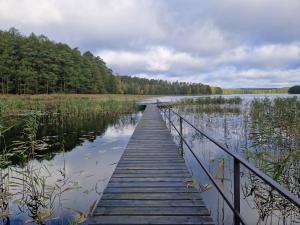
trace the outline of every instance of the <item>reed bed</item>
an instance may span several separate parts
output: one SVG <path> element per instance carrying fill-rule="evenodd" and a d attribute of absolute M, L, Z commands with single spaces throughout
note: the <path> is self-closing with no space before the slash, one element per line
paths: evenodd
<path fill-rule="evenodd" d="M 198 105 L 212 105 L 229 104 L 234 104 L 238 105 L 242 103 L 242 98 L 238 97 L 225 98 L 221 96 L 217 97 L 201 97 L 193 99 L 184 99 L 178 103 L 181 104 L 185 104 L 189 105 L 193 104 Z"/>
<path fill-rule="evenodd" d="M 43 114 L 53 114 L 57 113 L 64 114 L 77 115 L 83 113 L 91 113 L 114 114 L 130 112 L 136 109 L 137 105 L 135 103 L 136 101 L 141 100 L 147 98 L 146 96 L 138 95 L 80 95 L 72 94 L 68 95 L 64 94 L 55 94 L 51 95 L 26 95 L 22 96 L 10 95 L 0 95 L 0 114 L 3 116 L 14 116 L 25 115 L 33 111 L 35 112 L 39 112 Z"/>

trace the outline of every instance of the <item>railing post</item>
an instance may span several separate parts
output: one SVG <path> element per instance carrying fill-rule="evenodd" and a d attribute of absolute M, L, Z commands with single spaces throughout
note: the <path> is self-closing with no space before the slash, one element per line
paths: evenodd
<path fill-rule="evenodd" d="M 182 121 L 182 117 L 178 117 L 180 118 L 180 144 L 181 156 L 183 156 L 183 132 Z"/>
<path fill-rule="evenodd" d="M 168 111 L 169 115 L 168 113 L 169 124 L 169 128 L 171 131 L 171 109 L 169 106 Z"/>
<path fill-rule="evenodd" d="M 235 157 L 234 162 L 234 209 L 238 212 L 240 213 L 240 163 Z M 237 217 L 234 213 L 234 225 L 240 225 L 240 222 L 239 217 Z"/>

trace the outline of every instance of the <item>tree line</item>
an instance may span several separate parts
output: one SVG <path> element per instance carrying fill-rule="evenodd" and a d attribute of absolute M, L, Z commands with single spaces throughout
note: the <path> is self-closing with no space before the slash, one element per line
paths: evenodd
<path fill-rule="evenodd" d="M 300 85 L 296 85 L 294 86 L 293 86 L 288 89 L 288 93 L 291 94 L 300 94 Z"/>
<path fill-rule="evenodd" d="M 28 36 L 24 36 L 16 28 L 11 28 L 7 31 L 0 31 L 0 93 L 5 94 L 20 94 L 63 93 L 90 93 L 143 94 L 211 94 L 215 92 L 222 92 L 222 88 L 213 88 L 207 85 L 193 83 L 177 82 L 170 82 L 159 80 L 152 80 L 141 78 L 132 78 L 128 76 L 115 76 L 113 72 L 99 56 L 95 56 L 89 51 L 81 53 L 78 48 L 72 48 L 66 44 L 53 42 L 43 35 L 36 36 L 33 32 Z"/>
<path fill-rule="evenodd" d="M 121 81 L 122 89 L 124 94 L 143 94 L 156 95 L 160 94 L 167 95 L 186 95 L 209 94 L 223 94 L 222 89 L 218 87 L 212 87 L 199 83 L 174 82 L 169 82 L 162 80 L 148 79 L 135 77 L 125 76 L 118 76 Z"/>

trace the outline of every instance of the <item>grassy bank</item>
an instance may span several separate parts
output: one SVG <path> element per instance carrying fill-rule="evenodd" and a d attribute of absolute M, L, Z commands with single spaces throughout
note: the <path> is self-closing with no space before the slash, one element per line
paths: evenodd
<path fill-rule="evenodd" d="M 33 111 L 38 112 L 45 114 L 53 114 L 57 113 L 62 114 L 76 115 L 84 113 L 116 114 L 130 112 L 136 109 L 137 105 L 134 103 L 138 100 L 148 99 L 151 96 L 139 95 L 88 95 L 66 94 L 54 94 L 52 95 L 24 95 L 20 96 L 12 95 L 0 95 L 0 112 L 1 116 L 15 116 L 20 115 L 27 114 Z"/>

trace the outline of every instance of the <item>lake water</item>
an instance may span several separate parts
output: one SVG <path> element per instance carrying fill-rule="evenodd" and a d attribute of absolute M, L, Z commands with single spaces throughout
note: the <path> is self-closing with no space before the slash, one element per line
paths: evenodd
<path fill-rule="evenodd" d="M 36 150 L 38 153 L 35 155 L 33 160 L 23 162 L 20 158 L 9 157 L 9 153 L 6 154 L 8 158 L 9 164 L 1 169 L 1 186 L 0 199 L 1 203 L 0 208 L 0 224 L 72 224 L 71 221 L 83 222 L 89 210 L 102 193 L 112 174 L 116 165 L 122 154 L 143 112 L 137 112 L 137 113 L 125 115 L 115 118 L 99 116 L 94 116 L 62 121 L 54 121 L 50 119 L 43 119 L 39 130 L 37 140 L 43 140 L 47 145 L 47 149 L 42 151 Z M 8 134 L 6 138 L 6 145 L 10 145 L 17 140 L 22 141 L 22 133 L 18 126 Z"/>

